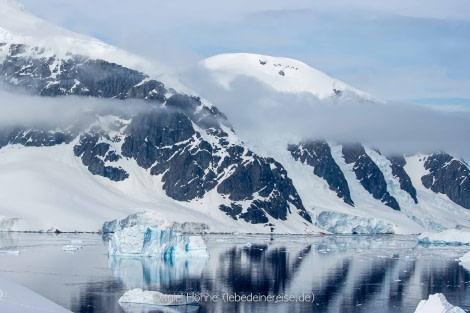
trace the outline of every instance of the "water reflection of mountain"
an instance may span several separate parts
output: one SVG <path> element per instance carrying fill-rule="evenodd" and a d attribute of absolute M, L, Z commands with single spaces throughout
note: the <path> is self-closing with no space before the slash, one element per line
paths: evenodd
<path fill-rule="evenodd" d="M 172 293 L 205 293 L 219 296 L 218 301 L 202 301 L 198 312 L 289 312 L 413 312 L 420 300 L 427 298 L 431 293 L 443 292 L 450 302 L 466 309 L 470 308 L 470 273 L 457 264 L 455 258 L 462 253 L 450 247 L 419 247 L 413 238 L 396 236 L 363 237 L 359 236 L 327 236 L 323 237 L 293 236 L 268 237 L 254 236 L 231 238 L 227 236 L 207 236 L 207 244 L 210 258 L 201 262 L 197 259 L 189 259 L 170 264 L 157 260 L 145 258 L 141 259 L 109 258 L 109 265 L 114 275 L 128 288 L 141 287 Z M 291 295 L 296 298 L 294 302 L 245 301 L 223 302 L 222 296 L 235 295 Z M 302 294 L 315 294 L 315 302 L 298 301 Z"/>

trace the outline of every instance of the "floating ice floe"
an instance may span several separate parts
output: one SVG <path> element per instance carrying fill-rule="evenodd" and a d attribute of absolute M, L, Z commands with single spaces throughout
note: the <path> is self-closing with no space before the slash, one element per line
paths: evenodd
<path fill-rule="evenodd" d="M 438 293 L 429 296 L 428 300 L 421 300 L 416 309 L 414 313 L 465 313 L 465 311 L 458 306 L 454 306 L 448 302 L 443 294 Z"/>
<path fill-rule="evenodd" d="M 151 227 L 140 225 L 125 228 L 115 233 L 109 242 L 108 249 L 109 255 L 130 256 L 160 257 L 164 259 L 171 259 L 175 257 L 208 257 L 207 248 L 201 236 L 190 236 L 175 232 L 170 229 L 159 229 L 155 227 Z"/>
<path fill-rule="evenodd" d="M 196 304 L 195 298 L 191 296 L 180 294 L 166 294 L 156 291 L 145 291 L 139 288 L 135 288 L 126 292 L 119 298 L 118 303 L 129 303 L 144 304 L 166 306 L 176 306 L 181 305 Z"/>
<path fill-rule="evenodd" d="M 63 246 L 63 251 L 73 253 L 83 248 L 83 244 L 82 240 L 71 240 L 71 244 L 70 244 Z"/>
<path fill-rule="evenodd" d="M 20 251 L 18 250 L 0 250 L 0 254 L 15 255 L 19 255 L 20 253 Z"/>
<path fill-rule="evenodd" d="M 454 229 L 450 229 L 442 232 L 436 233 L 422 233 L 418 238 L 418 242 L 421 244 L 447 245 L 470 245 L 470 232 Z"/>
<path fill-rule="evenodd" d="M 469 271 L 470 271 L 470 252 L 467 253 L 459 259 L 460 263 L 463 267 Z"/>

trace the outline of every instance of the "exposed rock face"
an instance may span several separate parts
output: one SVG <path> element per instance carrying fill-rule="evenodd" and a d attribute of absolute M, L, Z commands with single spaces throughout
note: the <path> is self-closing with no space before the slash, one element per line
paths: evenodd
<path fill-rule="evenodd" d="M 88 167 L 89 171 L 93 174 L 102 176 L 114 181 L 122 181 L 129 177 L 129 174 L 119 166 L 106 166 L 104 162 L 116 162 L 122 157 L 114 150 L 112 150 L 110 144 L 109 144 L 100 140 L 104 138 L 108 140 L 111 140 L 107 134 L 102 130 L 94 128 L 90 130 L 90 132 L 82 134 L 78 144 L 74 146 L 74 155 L 81 158 L 83 164 Z"/>
<path fill-rule="evenodd" d="M 48 146 L 52 146 L 64 143 L 70 143 L 78 134 L 73 130 L 50 130 L 34 128 L 26 128 L 18 126 L 19 127 L 7 128 L 0 128 L 0 148 L 8 144 L 19 144 L 32 147 Z"/>
<path fill-rule="evenodd" d="M 423 185 L 427 188 L 437 193 L 446 194 L 451 200 L 465 208 L 470 210 L 470 171 L 468 166 L 464 162 L 460 161 L 445 153 L 438 153 L 428 156 L 424 164 L 425 168 L 429 173 L 421 178 Z"/>
<path fill-rule="evenodd" d="M 43 48 L 27 46 L 23 44 L 10 44 L 8 53 L 0 67 L 0 76 L 7 82 L 43 96 L 75 95 L 122 99 L 129 98 L 151 99 L 164 101 L 166 91 L 162 83 L 152 80 L 143 81 L 147 76 L 137 71 L 123 67 L 119 65 L 102 60 L 93 60 L 81 55 L 69 54 L 68 58 L 59 58 Z M 8 45 L 2 48 L 6 49 Z"/>
<path fill-rule="evenodd" d="M 295 160 L 313 167 L 313 173 L 318 176 L 326 180 L 331 190 L 336 192 L 337 196 L 342 199 L 346 203 L 354 207 L 354 203 L 351 197 L 349 187 L 343 173 L 332 157 L 330 146 L 324 141 L 318 140 L 303 143 L 296 145 L 289 145 L 288 148 Z"/>
<path fill-rule="evenodd" d="M 388 158 L 391 163 L 392 174 L 399 179 L 400 187 L 403 191 L 407 192 L 412 198 L 417 205 L 418 202 L 416 190 L 413 185 L 411 179 L 404 169 L 403 167 L 406 165 L 406 159 L 402 156 L 393 156 Z"/>
<path fill-rule="evenodd" d="M 388 193 L 387 189 L 387 185 L 383 174 L 378 167 L 366 153 L 362 145 L 358 144 L 352 144 L 348 145 L 343 145 L 342 151 L 344 159 L 347 164 L 353 163 L 353 169 L 357 178 L 361 184 L 374 198 L 379 200 L 388 206 L 395 210 L 400 210 L 400 206 L 395 198 Z"/>
<path fill-rule="evenodd" d="M 130 178 L 130 174 L 119 161 L 133 159 L 141 168 L 148 169 L 149 175 L 160 175 L 165 193 L 177 201 L 188 201 L 203 197 L 213 189 L 231 201 L 229 206 L 220 205 L 219 209 L 232 218 L 255 224 L 266 223 L 271 219 L 286 221 L 291 214 L 298 214 L 308 223 L 311 219 L 284 168 L 272 158 L 261 157 L 248 150 L 235 136 L 226 118 L 216 107 L 203 104 L 200 98 L 167 90 L 163 83 L 150 79 L 142 73 L 102 60 L 95 60 L 82 56 L 71 54 L 63 60 L 41 48 L 12 44 L 2 46 L 3 51 L 9 50 L 0 67 L 0 75 L 5 83 L 24 88 L 30 92 L 44 96 L 74 95 L 121 99 L 143 99 L 149 102 L 147 110 L 126 115 L 111 111 L 103 113 L 115 117 L 111 129 L 105 129 L 90 123 L 72 127 L 73 131 L 56 130 L 52 132 L 48 129 L 32 130 L 22 127 L 0 132 L 0 147 L 12 143 L 19 143 L 25 145 L 46 146 L 77 141 L 73 148 L 75 154 L 93 175 L 103 176 L 113 181 L 122 181 Z"/>

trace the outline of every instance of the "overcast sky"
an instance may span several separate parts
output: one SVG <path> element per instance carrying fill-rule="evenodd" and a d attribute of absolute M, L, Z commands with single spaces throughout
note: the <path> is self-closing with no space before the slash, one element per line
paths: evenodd
<path fill-rule="evenodd" d="M 87 34 L 134 52 L 158 59 L 177 68 L 216 54 L 227 52 L 250 52 L 298 59 L 334 77 L 383 99 L 434 105 L 470 106 L 470 0 L 390 0 L 386 1 L 364 0 L 353 1 L 345 0 L 315 1 L 307 0 L 280 1 L 276 0 L 252 0 L 226 1 L 204 0 L 197 1 L 105 0 L 94 1 L 90 0 L 73 1 L 69 0 L 19 0 L 27 9 L 38 16 L 75 31 Z"/>

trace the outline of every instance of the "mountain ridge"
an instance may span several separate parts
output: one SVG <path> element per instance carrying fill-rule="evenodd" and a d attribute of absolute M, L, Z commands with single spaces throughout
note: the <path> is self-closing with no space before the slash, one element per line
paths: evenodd
<path fill-rule="evenodd" d="M 56 54 L 51 47 L 36 45 L 37 41 L 4 35 L 8 32 L 1 28 L 0 37 L 0 77 L 4 84 L 14 89 L 20 88 L 45 99 L 60 98 L 65 104 L 71 95 L 99 103 L 100 99 L 113 99 L 111 104 L 99 111 L 81 112 L 69 127 L 17 125 L 0 129 L 0 178 L 11 183 L 0 192 L 2 223 L 11 230 L 97 231 L 104 222 L 116 219 L 146 208 L 176 222 L 204 222 L 215 232 L 336 233 L 417 233 L 426 229 L 435 231 L 457 227 L 470 228 L 470 211 L 466 199 L 469 192 L 468 166 L 448 154 L 389 158 L 362 144 L 341 144 L 313 139 L 280 148 L 271 155 L 263 157 L 250 149 L 238 138 L 226 116 L 214 105 L 197 95 L 180 92 L 147 74 L 122 64 L 69 51 L 64 54 Z M 315 77 L 327 77 L 323 85 L 312 93 L 321 100 L 349 97 L 375 102 L 375 98 L 315 71 Z M 288 66 L 281 64 L 282 69 L 266 73 L 282 82 L 304 66 L 290 60 Z M 257 55 L 248 55 L 249 62 L 255 61 L 255 73 L 279 59 Z M 139 108 L 130 100 L 139 102 L 144 108 Z M 268 79 L 267 84 L 274 87 L 272 80 Z M 229 77 L 240 75 L 236 70 Z M 94 49 L 92 44 L 84 49 Z"/>

